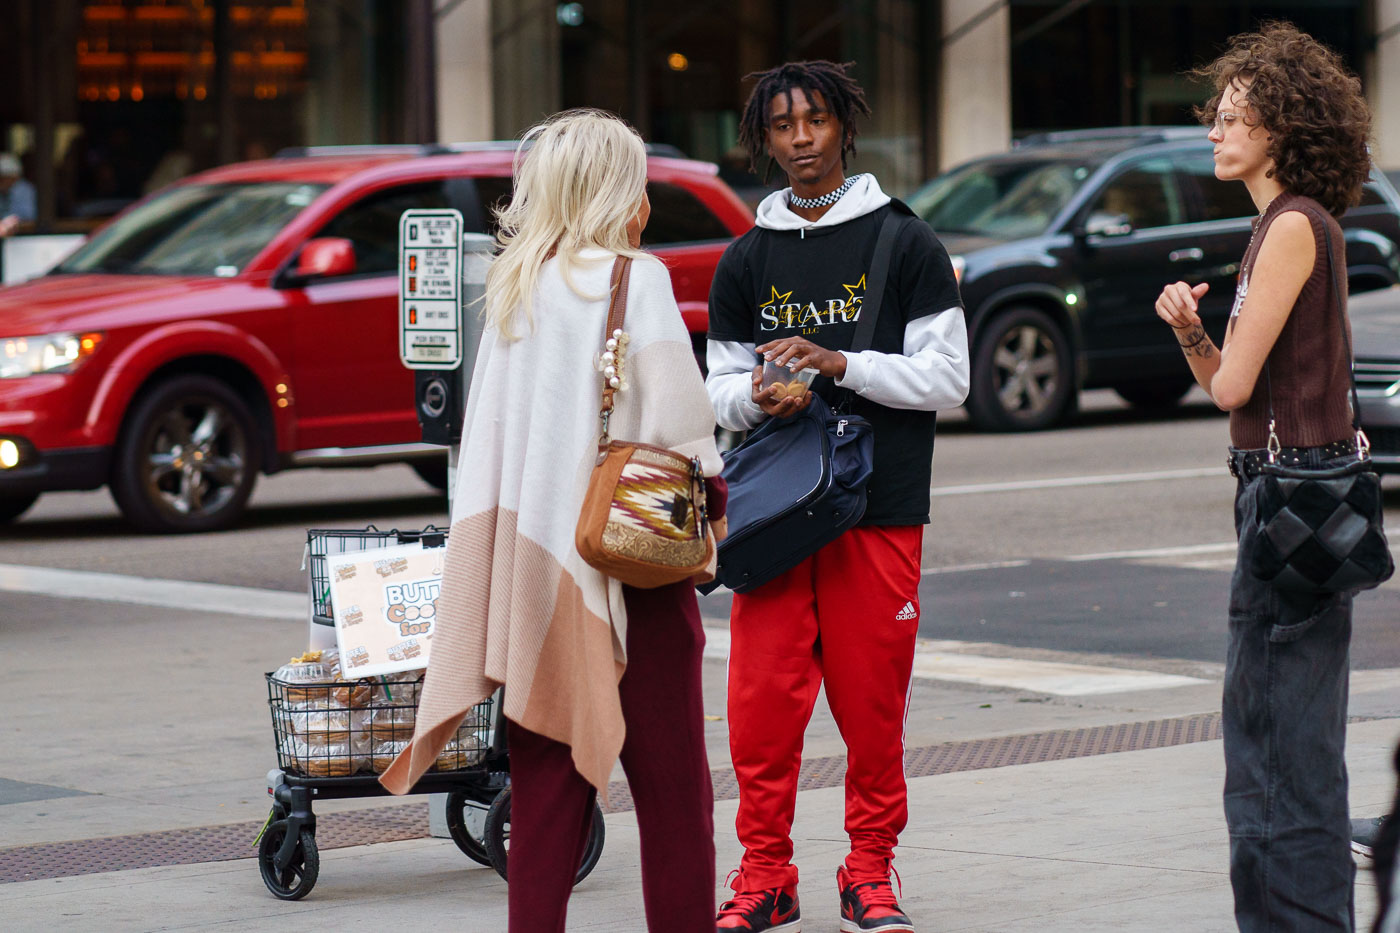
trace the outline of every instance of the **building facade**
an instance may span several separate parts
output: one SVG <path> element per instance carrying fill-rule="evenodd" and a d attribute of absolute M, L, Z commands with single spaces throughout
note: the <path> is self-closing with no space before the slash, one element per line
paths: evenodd
<path fill-rule="evenodd" d="M 1278 0 L 1268 3 L 1156 0 L 693 0 L 687 5 L 644 0 L 10 0 L 9 28 L 0 38 L 0 150 L 17 153 L 40 196 L 36 231 L 84 230 L 130 201 L 193 170 L 306 145 L 451 141 L 514 137 L 541 116 L 568 106 L 599 106 L 625 115 L 650 139 L 719 163 L 736 186 L 762 191 L 736 147 L 739 115 L 749 87 L 743 76 L 785 60 L 819 58 L 851 61 L 873 107 L 851 169 L 876 171 L 890 191 L 905 194 L 941 169 L 973 156 L 1003 150 L 1023 132 L 1076 127 L 1190 122 L 1190 108 L 1206 95 L 1185 73 L 1214 55 L 1226 38 L 1270 18 L 1289 19 L 1335 47 L 1362 76 L 1376 115 L 1376 156 L 1383 167 L 1400 167 L 1400 68 L 1400 0 Z"/>

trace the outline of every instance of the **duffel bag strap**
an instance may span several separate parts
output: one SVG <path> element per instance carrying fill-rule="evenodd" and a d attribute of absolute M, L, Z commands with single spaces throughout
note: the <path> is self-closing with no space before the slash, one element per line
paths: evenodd
<path fill-rule="evenodd" d="M 860 352 L 871 348 L 885 291 L 894 245 L 900 231 L 911 218 L 892 208 L 881 223 L 862 301 L 860 314 L 849 352 Z M 854 393 L 846 388 L 834 407 L 841 412 L 848 412 Z"/>

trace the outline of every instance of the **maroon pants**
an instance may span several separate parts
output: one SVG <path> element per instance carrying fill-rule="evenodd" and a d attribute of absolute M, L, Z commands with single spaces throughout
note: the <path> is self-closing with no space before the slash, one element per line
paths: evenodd
<path fill-rule="evenodd" d="M 713 933 L 715 921 L 715 854 L 713 828 L 713 795 L 704 739 L 701 670 L 704 638 L 694 590 L 689 581 L 651 590 L 623 589 L 628 614 L 627 667 L 619 687 L 627 734 L 620 758 L 630 786 L 640 833 L 643 892 L 648 929 L 670 933 Z M 587 840 L 596 792 L 575 770 L 568 746 L 509 723 L 512 782 L 512 817 L 509 856 L 509 930 L 513 933 L 564 933 L 568 896 Z M 640 925 L 635 917 L 618 917 L 616 930 L 636 930 Z"/>

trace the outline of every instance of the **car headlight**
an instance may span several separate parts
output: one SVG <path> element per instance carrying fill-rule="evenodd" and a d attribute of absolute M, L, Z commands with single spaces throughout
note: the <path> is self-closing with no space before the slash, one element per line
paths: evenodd
<path fill-rule="evenodd" d="M 40 336 L 0 338 L 0 378 L 19 378 L 44 373 L 58 373 L 70 371 L 95 350 L 103 338 L 101 333 L 61 333 Z"/>
<path fill-rule="evenodd" d="M 960 285 L 966 265 L 964 257 L 959 255 L 950 255 L 950 259 L 956 282 Z"/>

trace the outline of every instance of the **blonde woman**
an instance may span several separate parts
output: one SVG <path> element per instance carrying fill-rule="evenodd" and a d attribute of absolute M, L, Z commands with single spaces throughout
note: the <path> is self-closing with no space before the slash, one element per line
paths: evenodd
<path fill-rule="evenodd" d="M 517 155 L 513 201 L 499 213 L 501 250 L 486 279 L 486 325 L 470 389 L 437 629 L 413 741 L 381 779 L 390 791 L 406 793 L 432 762 L 470 708 L 503 684 L 512 770 L 509 929 L 518 933 L 564 931 L 568 895 L 589 831 L 595 794 L 604 792 L 619 758 L 628 778 L 641 836 L 643 893 L 650 930 L 714 931 L 713 801 L 704 741 L 700 672 L 704 640 L 694 590 L 689 581 L 648 591 L 626 587 L 585 565 L 574 548 L 574 532 L 596 451 L 602 375 L 593 364 L 603 342 L 612 267 L 617 256 L 633 257 L 625 320 L 624 379 L 610 422 L 611 436 L 674 449 L 699 459 L 706 474 L 711 518 L 723 515 L 722 463 L 713 442 L 714 418 L 664 266 L 638 248 L 648 216 L 645 151 L 640 137 L 617 117 L 599 111 L 577 110 L 556 115 L 528 132 Z"/>

